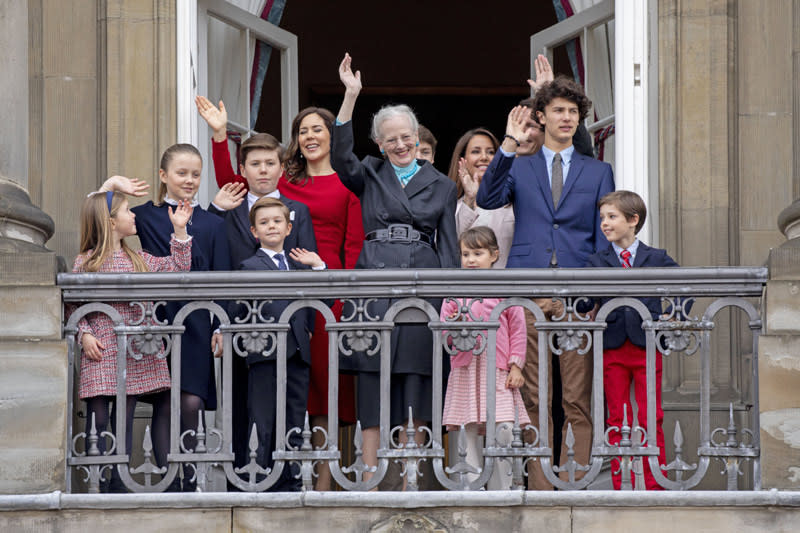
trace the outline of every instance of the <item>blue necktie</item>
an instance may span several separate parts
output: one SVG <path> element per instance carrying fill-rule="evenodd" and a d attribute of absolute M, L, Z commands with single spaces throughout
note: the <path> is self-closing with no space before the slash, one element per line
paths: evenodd
<path fill-rule="evenodd" d="M 278 265 L 278 269 L 281 270 L 287 271 L 289 270 L 283 255 L 279 253 L 274 255 L 274 259 L 276 260 Z"/>

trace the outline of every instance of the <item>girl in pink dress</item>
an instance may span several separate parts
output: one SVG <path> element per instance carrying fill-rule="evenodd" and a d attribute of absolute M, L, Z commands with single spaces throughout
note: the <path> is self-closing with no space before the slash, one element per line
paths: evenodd
<path fill-rule="evenodd" d="M 451 431 L 458 431 L 464 425 L 467 438 L 467 463 L 480 469 L 484 465 L 480 435 L 485 432 L 486 414 L 486 349 L 477 357 L 470 350 L 452 355 L 443 415 L 443 423 Z M 512 437 L 511 429 L 516 415 L 522 427 L 530 423 L 519 389 L 523 382 L 522 370 L 525 361 L 526 339 L 526 328 L 523 310 L 519 307 L 510 307 L 500 314 L 496 340 L 496 437 L 499 445 L 509 445 Z M 462 268 L 479 268 L 490 269 L 499 256 L 499 249 L 495 233 L 485 225 L 466 230 L 459 238 Z M 466 320 L 488 320 L 493 310 L 503 300 L 495 298 L 470 299 L 450 298 L 442 305 L 441 321 Z M 504 462 L 495 462 L 494 469 L 487 486 L 488 490 L 507 490 L 511 488 L 511 474 L 509 466 Z M 471 313 L 460 313 L 462 305 L 470 305 Z M 470 474 L 471 480 L 477 479 L 478 474 Z M 453 433 L 450 438 L 458 438 L 458 433 Z M 482 336 L 485 340 L 488 335 L 484 330 Z"/>
<path fill-rule="evenodd" d="M 182 202 L 168 214 L 174 230 L 170 241 L 171 255 L 167 257 L 155 257 L 145 252 L 131 250 L 123 239 L 136 234 L 135 214 L 130 210 L 127 198 L 122 193 L 102 189 L 85 200 L 81 215 L 81 239 L 80 252 L 74 263 L 73 272 L 108 272 L 189 271 L 191 264 L 191 238 L 185 227 L 193 214 L 188 202 Z M 118 345 L 113 323 L 107 314 L 93 311 L 79 320 L 77 339 L 82 348 L 80 362 L 79 397 L 87 402 L 87 436 L 90 430 L 93 414 L 97 433 L 105 431 L 111 417 L 113 433 L 114 414 L 109 418 L 109 405 L 117 393 L 117 365 Z M 127 355 L 126 392 L 126 451 L 130 453 L 134 409 L 139 396 L 147 394 L 154 407 L 153 430 L 155 458 L 159 466 L 165 465 L 168 448 L 170 408 L 168 390 L 172 384 L 163 345 L 154 353 L 142 353 L 143 345 L 134 339 Z M 112 302 L 111 306 L 123 317 L 125 324 L 153 325 L 152 319 L 143 316 L 149 304 L 132 305 L 128 302 Z M 148 187 L 142 181 L 116 177 L 107 181 L 103 188 L 114 188 L 138 195 Z M 101 453 L 105 448 L 105 439 L 99 439 Z"/>

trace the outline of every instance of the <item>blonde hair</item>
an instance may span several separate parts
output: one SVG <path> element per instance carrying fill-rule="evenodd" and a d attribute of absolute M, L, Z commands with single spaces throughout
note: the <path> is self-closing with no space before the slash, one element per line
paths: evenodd
<path fill-rule="evenodd" d="M 110 211 L 109 211 L 106 193 L 93 194 L 85 199 L 81 212 L 80 223 L 81 232 L 80 253 L 89 255 L 82 268 L 87 272 L 97 272 L 108 258 L 113 254 L 114 248 L 113 233 L 111 222 L 126 198 L 124 194 L 114 192 L 112 198 Z M 121 244 L 122 250 L 130 257 L 135 272 L 147 272 L 148 268 L 141 256 L 129 247 L 123 238 Z"/>
<path fill-rule="evenodd" d="M 197 148 L 191 144 L 181 143 L 173 145 L 166 149 L 161 158 L 160 163 L 160 169 L 167 173 L 169 165 L 174 157 L 181 153 L 185 153 L 197 156 L 200 160 L 202 165 L 202 156 Z M 167 191 L 166 184 L 162 181 L 160 181 L 156 196 L 153 200 L 154 205 L 159 206 L 163 204 Z"/>

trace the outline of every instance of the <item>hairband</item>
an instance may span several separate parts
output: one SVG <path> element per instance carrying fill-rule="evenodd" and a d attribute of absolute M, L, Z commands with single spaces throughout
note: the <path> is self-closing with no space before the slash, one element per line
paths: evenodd
<path fill-rule="evenodd" d="M 109 191 L 107 192 L 106 193 L 106 200 L 109 213 L 110 215 L 112 209 L 113 191 Z"/>

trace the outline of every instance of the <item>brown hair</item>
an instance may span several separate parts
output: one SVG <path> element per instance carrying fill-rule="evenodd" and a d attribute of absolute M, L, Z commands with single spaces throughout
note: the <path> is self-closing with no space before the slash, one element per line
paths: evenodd
<path fill-rule="evenodd" d="M 166 173 L 173 158 L 180 153 L 185 153 L 195 155 L 200 159 L 202 165 L 202 157 L 198 149 L 193 145 L 185 143 L 179 143 L 173 145 L 166 149 L 161 158 L 159 168 Z M 160 182 L 159 188 L 153 201 L 154 205 L 161 206 L 167 193 L 166 183 Z"/>
<path fill-rule="evenodd" d="M 495 234 L 493 230 L 487 226 L 478 226 L 465 230 L 459 237 L 459 247 L 463 246 L 469 249 L 487 249 L 491 252 L 499 251 L 499 245 Z"/>
<path fill-rule="evenodd" d="M 453 152 L 448 172 L 448 176 L 457 184 L 457 197 L 460 198 L 464 192 L 458 173 L 458 165 L 459 159 L 465 155 L 466 149 L 468 144 L 473 137 L 480 135 L 488 137 L 492 144 L 495 151 L 497 151 L 499 144 L 497 139 L 488 129 L 478 127 L 468 131 L 458 140 Z"/>
<path fill-rule="evenodd" d="M 276 207 L 280 208 L 287 222 L 290 223 L 290 210 L 281 200 L 272 197 L 264 196 L 257 200 L 253 205 L 249 213 L 249 219 L 251 227 L 255 227 L 255 222 L 257 210 L 263 208 L 269 208 Z"/>
<path fill-rule="evenodd" d="M 110 212 L 108 207 L 107 192 L 93 194 L 86 198 L 81 209 L 80 222 L 80 231 L 81 239 L 79 252 L 83 254 L 89 254 L 81 269 L 86 272 L 97 272 L 114 251 L 113 232 L 110 220 L 115 217 L 120 207 L 126 199 L 125 194 L 113 192 Z M 148 268 L 139 254 L 130 249 L 123 238 L 121 244 L 122 249 L 129 257 L 133 265 L 135 272 L 147 272 Z"/>
<path fill-rule="evenodd" d="M 257 150 L 278 151 L 278 159 L 281 160 L 283 155 L 283 149 L 279 141 L 273 136 L 267 133 L 257 133 L 252 135 L 241 144 L 240 151 L 240 156 L 241 164 L 245 165 L 250 152 Z"/>
<path fill-rule="evenodd" d="M 530 108 L 530 115 L 531 119 L 535 121 L 541 131 L 544 131 L 544 126 L 538 121 L 534 111 L 535 101 L 535 97 L 529 97 L 520 101 L 518 105 L 525 107 Z"/>
<path fill-rule="evenodd" d="M 537 92 L 534 98 L 534 117 L 539 112 L 544 113 L 545 107 L 551 103 L 555 98 L 563 98 L 577 105 L 581 122 L 585 119 L 592 104 L 591 100 L 586 96 L 581 86 L 574 81 L 564 76 L 559 76 L 553 81 L 543 84 Z"/>
<path fill-rule="evenodd" d="M 435 152 L 438 141 L 430 130 L 426 127 L 420 124 L 418 128 L 419 142 L 423 142 L 430 145 L 435 156 Z"/>
<path fill-rule="evenodd" d="M 599 201 L 597 205 L 598 209 L 604 205 L 609 205 L 614 207 L 620 211 L 626 218 L 629 223 L 636 214 L 639 218 L 635 229 L 635 234 L 638 234 L 645 222 L 647 213 L 646 205 L 641 197 L 634 192 L 625 190 L 619 190 L 605 195 Z"/>
<path fill-rule="evenodd" d="M 304 182 L 308 179 L 307 170 L 307 162 L 303 156 L 299 144 L 299 130 L 301 122 L 308 116 L 312 114 L 316 114 L 322 119 L 328 130 L 332 143 L 333 131 L 333 127 L 335 119 L 334 115 L 327 109 L 318 107 L 307 107 L 300 111 L 292 122 L 291 129 L 291 139 L 283 160 L 287 180 L 291 183 L 299 183 Z"/>

